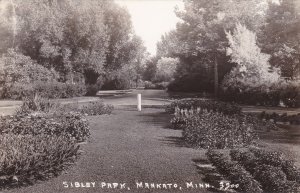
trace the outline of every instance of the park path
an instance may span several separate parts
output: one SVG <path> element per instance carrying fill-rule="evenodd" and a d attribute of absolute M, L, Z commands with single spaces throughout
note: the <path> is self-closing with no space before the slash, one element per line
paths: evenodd
<path fill-rule="evenodd" d="M 153 99 L 148 101 L 148 108 L 144 108 L 142 112 L 137 112 L 133 104 L 134 99 L 133 96 L 127 102 L 127 107 L 121 99 L 112 115 L 94 116 L 88 118 L 91 126 L 91 137 L 86 144 L 81 145 L 82 154 L 78 162 L 63 174 L 47 181 L 38 183 L 32 186 L 6 191 L 11 193 L 30 192 L 30 193 L 89 192 L 135 192 L 139 193 L 146 192 L 207 192 L 206 188 L 196 189 L 187 188 L 186 183 L 192 182 L 196 184 L 203 183 L 193 160 L 203 159 L 205 151 L 197 150 L 185 147 L 181 140 L 181 131 L 169 129 L 168 124 L 170 115 L 166 114 L 162 108 L 157 108 L 160 101 L 160 105 L 165 102 Z M 157 189 L 137 188 L 136 182 L 153 183 L 157 184 L 170 183 L 178 185 L 178 188 L 164 189 Z M 70 187 L 70 182 L 96 182 L 96 188 L 64 188 L 63 182 L 67 182 Z M 101 188 L 101 182 L 110 183 L 126 183 L 126 189 L 113 189 Z M 156 108 L 150 107 L 156 104 Z"/>

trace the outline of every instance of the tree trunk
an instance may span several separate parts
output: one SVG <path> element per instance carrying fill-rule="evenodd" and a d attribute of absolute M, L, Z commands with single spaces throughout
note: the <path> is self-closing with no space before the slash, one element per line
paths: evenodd
<path fill-rule="evenodd" d="M 214 68 L 214 94 L 216 98 L 218 95 L 219 80 L 218 79 L 218 66 L 217 57 L 215 57 Z"/>

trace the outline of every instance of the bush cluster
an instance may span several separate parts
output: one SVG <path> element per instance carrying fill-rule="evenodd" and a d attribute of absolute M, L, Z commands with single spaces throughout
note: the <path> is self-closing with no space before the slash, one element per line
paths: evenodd
<path fill-rule="evenodd" d="M 69 98 L 78 96 L 82 96 L 86 94 L 86 88 L 84 84 L 79 83 L 75 84 L 58 82 L 57 81 L 49 82 L 37 81 L 30 84 L 14 84 L 6 93 L 3 97 L 7 98 L 16 99 L 22 99 L 27 97 L 31 97 L 37 94 L 45 98 Z"/>
<path fill-rule="evenodd" d="M 183 127 L 182 135 L 188 145 L 195 147 L 206 148 L 217 148 L 222 149 L 227 148 L 242 147 L 247 146 L 253 143 L 254 139 L 256 139 L 256 135 L 253 124 L 248 124 L 242 121 L 231 116 L 225 115 L 221 113 L 210 111 L 203 110 L 201 113 L 186 117 L 186 122 Z"/>
<path fill-rule="evenodd" d="M 217 168 L 219 172 L 227 177 L 231 182 L 239 185 L 238 189 L 236 189 L 240 192 L 254 193 L 252 192 L 258 193 L 263 192 L 261 188 L 261 186 L 253 177 L 249 172 L 244 169 L 241 165 L 234 161 L 233 161 L 229 158 L 223 154 L 219 152 L 211 150 L 209 150 L 206 155 L 211 163 Z"/>
<path fill-rule="evenodd" d="M 54 136 L 42 134 L 38 135 L 21 135 L 9 133 L 0 135 L 0 185 L 0 189 L 4 188 L 14 183 L 20 185 L 20 183 L 31 183 L 35 180 L 43 180 L 53 176 L 57 176 L 61 170 L 76 159 L 77 153 L 79 146 L 72 140 L 70 140 L 64 136 Z"/>
<path fill-rule="evenodd" d="M 295 166 L 294 162 L 285 158 L 282 153 L 274 151 L 268 151 L 264 149 L 251 148 L 250 150 L 231 150 L 230 153 L 231 158 L 236 161 L 243 166 L 246 170 L 250 172 L 253 176 L 262 186 L 265 191 L 270 192 L 289 192 L 293 193 L 295 192 L 299 192 L 300 188 L 300 170 Z"/>
<path fill-rule="evenodd" d="M 82 141 L 86 140 L 89 135 L 89 128 L 87 120 L 79 113 L 73 112 L 68 113 L 59 113 L 59 115 L 42 113 L 38 114 L 20 115 L 0 117 L 0 133 L 10 133 L 23 135 L 27 135 L 29 134 L 34 136 L 43 134 L 50 135 L 59 136 L 63 136 L 71 139 L 73 138 L 78 141 Z"/>
<path fill-rule="evenodd" d="M 200 99 L 196 98 L 185 98 L 187 99 L 176 100 L 174 101 L 170 104 L 165 107 L 166 112 L 170 113 L 174 113 L 176 107 L 180 109 L 187 109 L 187 110 L 200 108 L 210 110 L 217 112 L 221 112 L 228 115 L 239 114 L 241 113 L 241 109 L 238 105 L 217 101 Z"/>
<path fill-rule="evenodd" d="M 275 112 L 271 113 L 266 113 L 264 110 L 263 112 L 259 114 L 259 118 L 262 119 L 267 120 L 271 120 L 271 119 L 275 122 L 289 122 L 291 124 L 298 124 L 299 126 L 300 122 L 300 113 L 293 115 L 287 115 L 287 113 L 285 113 L 281 114 L 281 115 Z"/>

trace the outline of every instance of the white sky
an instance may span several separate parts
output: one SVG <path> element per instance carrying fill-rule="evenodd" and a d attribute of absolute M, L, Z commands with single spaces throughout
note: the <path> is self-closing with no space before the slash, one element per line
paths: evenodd
<path fill-rule="evenodd" d="M 134 29 L 137 35 L 139 35 L 143 40 L 147 49 L 152 55 L 156 55 L 156 44 L 160 39 L 162 35 L 171 30 L 175 29 L 176 23 L 180 20 L 176 16 L 174 12 L 175 6 L 177 6 L 181 9 L 183 6 L 182 0 L 116 0 L 115 2 L 122 6 L 126 6 L 130 14 Z"/>

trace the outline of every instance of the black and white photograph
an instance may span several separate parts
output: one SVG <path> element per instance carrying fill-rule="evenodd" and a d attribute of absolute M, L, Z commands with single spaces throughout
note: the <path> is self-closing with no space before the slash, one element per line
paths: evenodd
<path fill-rule="evenodd" d="M 300 0 L 0 0 L 0 193 L 300 193 Z"/>

